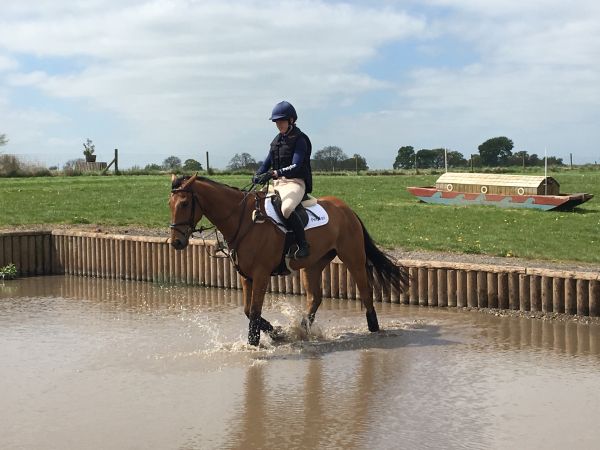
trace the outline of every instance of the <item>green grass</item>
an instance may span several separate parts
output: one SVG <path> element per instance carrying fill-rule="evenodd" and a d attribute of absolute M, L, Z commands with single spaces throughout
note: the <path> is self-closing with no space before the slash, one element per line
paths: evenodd
<path fill-rule="evenodd" d="M 600 171 L 565 171 L 553 175 L 561 184 L 561 192 L 586 192 L 594 194 L 595 198 L 573 212 L 543 212 L 532 210 L 514 210 L 489 207 L 465 207 L 439 206 L 420 203 L 406 191 L 407 186 L 433 184 L 438 175 L 369 176 L 316 176 L 314 182 L 316 196 L 333 195 L 342 198 L 357 212 L 376 241 L 385 247 L 401 247 L 408 250 L 431 250 L 464 253 L 600 263 Z M 170 179 L 166 176 L 112 176 L 108 177 L 69 177 L 0 179 L 0 227 L 9 228 L 16 225 L 41 224 L 94 224 L 114 226 L 140 226 L 166 229 L 170 220 L 167 202 L 170 189 Z M 215 176 L 215 179 L 240 188 L 248 183 L 248 175 Z"/>

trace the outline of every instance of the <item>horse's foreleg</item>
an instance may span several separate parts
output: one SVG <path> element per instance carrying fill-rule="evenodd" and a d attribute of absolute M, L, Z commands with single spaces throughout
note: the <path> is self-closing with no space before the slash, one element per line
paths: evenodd
<path fill-rule="evenodd" d="M 242 284 L 244 311 L 246 317 L 250 318 L 250 309 L 252 298 L 252 288 L 253 284 L 252 280 L 244 277 L 241 278 Z"/>
<path fill-rule="evenodd" d="M 267 321 L 261 317 L 262 308 L 268 280 L 268 276 L 264 277 L 254 278 L 252 284 L 251 301 L 247 315 L 249 319 L 248 345 L 258 346 L 260 341 L 260 332 L 261 330 L 269 333 L 273 331 L 272 325 Z"/>

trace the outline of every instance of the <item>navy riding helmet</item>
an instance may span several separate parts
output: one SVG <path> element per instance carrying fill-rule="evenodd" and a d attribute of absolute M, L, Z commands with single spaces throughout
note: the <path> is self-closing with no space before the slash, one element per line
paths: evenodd
<path fill-rule="evenodd" d="M 282 101 L 275 105 L 275 107 L 273 108 L 271 116 L 269 120 L 274 121 L 282 119 L 293 119 L 295 122 L 297 119 L 297 114 L 295 109 L 292 104 L 286 101 Z"/>

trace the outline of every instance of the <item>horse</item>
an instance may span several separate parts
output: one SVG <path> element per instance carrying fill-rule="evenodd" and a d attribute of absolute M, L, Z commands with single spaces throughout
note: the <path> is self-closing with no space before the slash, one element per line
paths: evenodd
<path fill-rule="evenodd" d="M 219 230 L 227 244 L 232 259 L 242 279 L 244 312 L 249 320 L 248 345 L 259 346 L 261 330 L 275 340 L 283 337 L 282 327 L 275 327 L 262 316 L 263 301 L 271 275 L 282 259 L 285 236 L 271 220 L 261 222 L 253 220 L 253 214 L 265 200 L 265 191 L 257 191 L 254 184 L 250 190 L 243 190 L 197 175 L 181 177 L 171 176 L 172 186 L 169 202 L 171 213 L 171 246 L 178 251 L 186 247 L 200 220 L 205 217 Z M 380 329 L 373 303 L 373 276 L 403 292 L 408 286 L 408 273 L 406 268 L 397 264 L 376 246 L 360 219 L 344 201 L 331 195 L 317 200 L 330 217 L 327 225 L 306 230 L 306 238 L 310 246 L 310 254 L 307 258 L 289 260 L 289 269 L 301 271 L 301 278 L 307 295 L 307 311 L 302 320 L 302 325 L 310 330 L 322 300 L 321 275 L 324 268 L 337 256 L 345 265 L 354 279 L 364 307 L 369 331 L 376 332 Z"/>

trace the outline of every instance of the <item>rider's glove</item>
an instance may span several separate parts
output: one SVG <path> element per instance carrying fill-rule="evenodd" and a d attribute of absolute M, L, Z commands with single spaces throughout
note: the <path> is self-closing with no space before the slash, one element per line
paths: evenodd
<path fill-rule="evenodd" d="M 253 177 L 252 182 L 255 184 L 265 184 L 270 180 L 274 178 L 274 171 L 268 171 L 261 174 L 258 174 Z"/>

